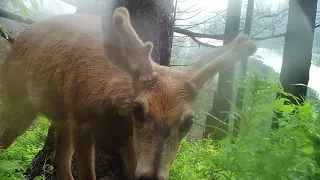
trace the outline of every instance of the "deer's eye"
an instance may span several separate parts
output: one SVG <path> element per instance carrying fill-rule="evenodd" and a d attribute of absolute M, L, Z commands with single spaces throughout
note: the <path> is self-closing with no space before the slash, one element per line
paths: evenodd
<path fill-rule="evenodd" d="M 195 116 L 191 115 L 187 117 L 183 122 L 180 127 L 180 137 L 183 138 L 188 133 L 192 126 L 194 121 L 194 117 Z"/>
<path fill-rule="evenodd" d="M 139 102 L 134 102 L 132 112 L 133 117 L 136 121 L 140 121 L 140 122 L 144 121 L 144 110 L 143 105 Z"/>

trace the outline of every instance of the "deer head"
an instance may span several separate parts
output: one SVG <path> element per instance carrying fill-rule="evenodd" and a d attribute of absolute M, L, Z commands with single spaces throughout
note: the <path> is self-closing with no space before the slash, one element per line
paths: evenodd
<path fill-rule="evenodd" d="M 136 179 L 157 179 L 166 180 L 169 176 L 169 169 L 176 155 L 181 140 L 188 132 L 192 126 L 194 117 L 193 112 L 193 108 L 198 92 L 209 78 L 225 69 L 231 64 L 243 59 L 255 53 L 257 48 L 253 41 L 247 35 L 240 35 L 230 44 L 216 49 L 210 54 L 200 60 L 192 66 L 184 69 L 175 69 L 158 65 L 152 61 L 151 54 L 153 47 L 151 42 L 142 42 L 130 24 L 130 20 L 129 14 L 126 8 L 120 7 L 115 10 L 111 19 L 112 27 L 106 27 L 107 16 L 102 14 L 104 37 L 104 48 L 106 57 L 116 66 L 121 69 L 131 77 L 135 95 L 132 109 L 133 131 L 133 143 L 136 162 L 135 175 Z"/>

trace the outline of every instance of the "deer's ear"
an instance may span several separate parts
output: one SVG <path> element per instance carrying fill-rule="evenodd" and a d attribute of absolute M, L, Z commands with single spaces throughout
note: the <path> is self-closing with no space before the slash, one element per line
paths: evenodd
<path fill-rule="evenodd" d="M 190 78 L 189 82 L 195 86 L 195 87 L 200 89 L 207 80 L 214 75 L 224 70 L 230 66 L 230 65 L 234 64 L 239 61 L 243 60 L 254 54 L 257 50 L 256 44 L 252 41 L 250 37 L 246 35 L 239 35 L 229 44 L 225 46 L 217 48 L 210 54 L 202 58 L 195 64 L 189 68 L 184 70 L 187 72 L 193 71 L 194 72 Z"/>

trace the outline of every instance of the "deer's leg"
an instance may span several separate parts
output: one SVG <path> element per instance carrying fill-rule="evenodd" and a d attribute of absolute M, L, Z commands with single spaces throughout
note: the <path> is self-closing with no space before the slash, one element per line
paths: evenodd
<path fill-rule="evenodd" d="M 36 117 L 36 112 L 31 106 L 31 105 L 22 101 L 21 103 L 14 106 L 12 105 L 7 104 L 3 104 L 0 110 L 0 149 L 6 149 L 20 136 L 29 128 Z"/>
<path fill-rule="evenodd" d="M 56 173 L 58 180 L 73 180 L 73 177 L 71 171 L 71 162 L 74 150 L 72 145 L 71 130 L 68 122 L 64 121 L 54 121 L 53 124 L 55 131 L 55 144 L 54 151 L 52 159 L 52 163 L 55 169 L 56 169 Z"/>
<path fill-rule="evenodd" d="M 87 123 L 79 123 L 81 124 L 76 124 L 72 126 L 73 130 L 73 140 L 75 151 L 75 155 L 78 173 L 77 174 L 77 179 L 82 180 L 96 180 L 94 165 L 94 140 L 93 127 L 91 124 Z"/>
<path fill-rule="evenodd" d="M 137 160 L 133 158 L 136 157 L 134 153 L 133 143 L 132 141 L 132 137 L 130 137 L 127 143 L 121 148 L 121 152 L 123 165 L 124 172 L 126 173 L 126 178 L 127 176 L 128 180 L 134 180 L 135 176 L 136 161 Z"/>

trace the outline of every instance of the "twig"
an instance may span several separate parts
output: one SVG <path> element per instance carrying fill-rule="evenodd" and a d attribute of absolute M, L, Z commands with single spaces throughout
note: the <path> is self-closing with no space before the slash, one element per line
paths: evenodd
<path fill-rule="evenodd" d="M 174 27 L 174 32 L 175 32 L 186 35 L 190 37 L 193 37 L 208 38 L 222 40 L 224 35 L 222 34 L 215 35 L 211 34 L 199 33 L 195 32 L 185 29 L 180 28 L 178 27 Z"/>
<path fill-rule="evenodd" d="M 215 46 L 208 43 L 204 43 L 200 41 L 194 37 L 190 37 L 193 41 L 197 43 L 199 47 L 201 46 L 215 48 L 220 46 Z"/>

